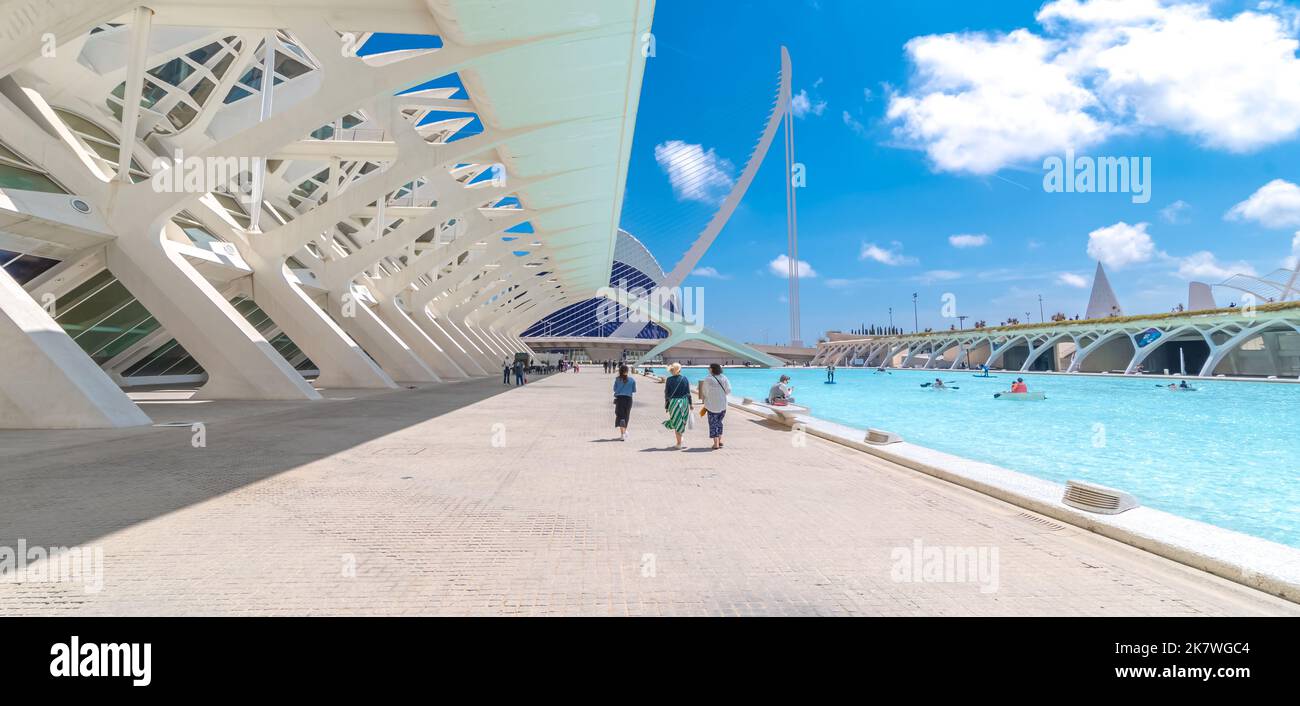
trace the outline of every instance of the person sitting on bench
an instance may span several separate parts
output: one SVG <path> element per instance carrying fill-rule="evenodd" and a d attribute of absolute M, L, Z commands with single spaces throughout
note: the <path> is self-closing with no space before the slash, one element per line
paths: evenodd
<path fill-rule="evenodd" d="M 774 385 L 770 388 L 768 399 L 765 401 L 769 404 L 780 405 L 790 404 L 795 401 L 792 395 L 793 387 L 788 384 L 790 376 L 782 374 L 778 383 Z"/>

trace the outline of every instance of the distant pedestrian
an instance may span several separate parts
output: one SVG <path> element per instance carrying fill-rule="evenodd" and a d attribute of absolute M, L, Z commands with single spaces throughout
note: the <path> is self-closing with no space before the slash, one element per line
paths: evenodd
<path fill-rule="evenodd" d="M 510 381 L 511 368 L 511 362 L 507 359 L 503 361 L 503 384 L 509 385 Z"/>
<path fill-rule="evenodd" d="M 682 366 L 674 361 L 668 368 L 670 375 L 665 381 L 665 409 L 669 418 L 663 422 L 664 426 L 675 433 L 676 441 L 675 448 L 679 449 L 683 448 L 683 435 L 686 429 L 691 411 L 689 380 L 681 374 Z"/>
<path fill-rule="evenodd" d="M 615 425 L 619 432 L 619 441 L 625 441 L 627 437 L 627 431 L 634 395 L 636 391 L 636 384 L 634 379 L 630 377 L 627 365 L 621 365 L 613 385 L 615 412 Z"/>
<path fill-rule="evenodd" d="M 712 449 L 720 449 L 723 445 L 723 420 L 727 411 L 727 396 L 731 391 L 729 381 L 722 371 L 722 367 L 716 363 L 710 365 L 710 376 L 700 381 L 699 386 L 699 394 L 707 417 L 710 437 L 713 443 Z"/>
<path fill-rule="evenodd" d="M 526 383 L 523 364 L 519 361 L 516 361 L 513 368 L 515 377 L 515 385 L 520 386 Z"/>

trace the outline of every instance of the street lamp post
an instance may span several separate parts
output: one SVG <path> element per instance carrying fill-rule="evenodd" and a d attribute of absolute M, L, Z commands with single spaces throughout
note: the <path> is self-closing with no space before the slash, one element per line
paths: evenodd
<path fill-rule="evenodd" d="M 892 311 L 892 307 L 889 307 L 889 312 L 890 332 L 888 333 L 892 334 L 892 330 L 894 326 L 893 316 Z"/>
<path fill-rule="evenodd" d="M 1040 323 L 1045 323 L 1045 318 L 1043 306 L 1043 298 L 1041 294 L 1038 295 L 1038 300 L 1040 307 Z"/>
<path fill-rule="evenodd" d="M 918 293 L 913 293 L 914 315 L 914 333 L 919 333 L 919 318 L 917 306 L 918 297 Z"/>

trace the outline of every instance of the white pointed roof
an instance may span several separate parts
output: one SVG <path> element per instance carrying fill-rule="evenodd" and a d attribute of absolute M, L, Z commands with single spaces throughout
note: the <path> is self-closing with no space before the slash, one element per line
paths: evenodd
<path fill-rule="evenodd" d="M 1103 318 L 1122 315 L 1122 310 L 1102 265 L 1098 262 L 1087 309 L 1085 319 Z"/>

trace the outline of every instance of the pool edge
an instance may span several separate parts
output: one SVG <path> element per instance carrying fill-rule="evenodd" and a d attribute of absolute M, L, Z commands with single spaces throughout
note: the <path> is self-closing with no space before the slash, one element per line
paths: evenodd
<path fill-rule="evenodd" d="M 810 416 L 800 416 L 796 424 L 812 435 L 846 446 L 904 467 L 952 483 L 1260 591 L 1300 604 L 1300 549 L 1144 506 L 1116 515 L 1103 515 L 1084 512 L 1061 503 L 1064 485 L 1001 467 L 922 447 L 905 441 L 881 447 L 864 442 L 865 431 Z M 782 423 L 775 414 L 730 396 L 729 406 L 776 423 Z M 1252 557 L 1249 566 L 1239 559 L 1243 556 Z"/>

